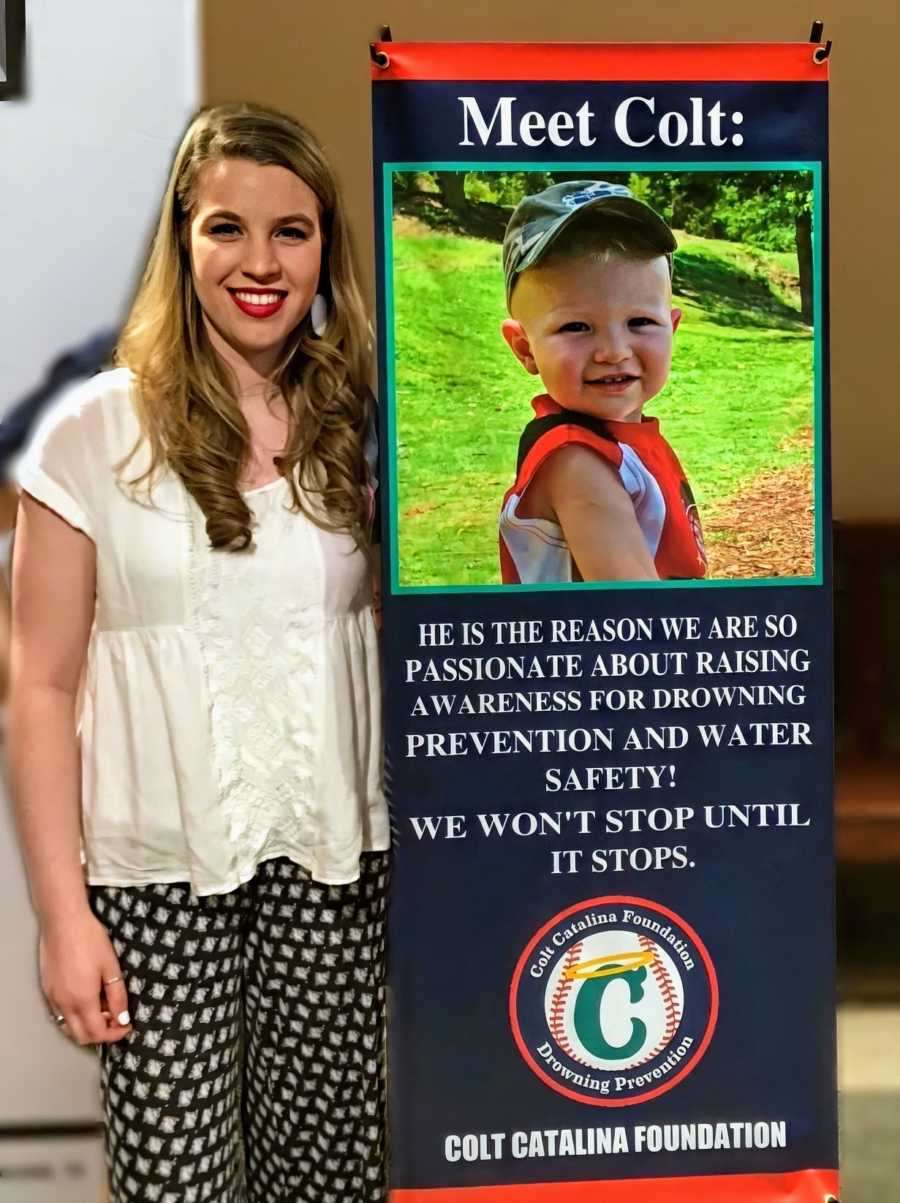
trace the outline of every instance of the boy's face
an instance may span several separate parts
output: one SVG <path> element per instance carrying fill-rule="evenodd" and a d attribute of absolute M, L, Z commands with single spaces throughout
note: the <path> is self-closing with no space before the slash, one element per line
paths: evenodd
<path fill-rule="evenodd" d="M 502 324 L 503 337 L 527 371 L 540 376 L 548 393 L 560 406 L 605 420 L 640 421 L 642 407 L 662 390 L 670 368 L 673 334 L 682 313 L 671 308 L 671 284 L 665 257 L 641 261 L 614 255 L 604 260 L 590 256 L 561 260 L 524 271 L 516 284 L 511 306 L 513 316 Z"/>

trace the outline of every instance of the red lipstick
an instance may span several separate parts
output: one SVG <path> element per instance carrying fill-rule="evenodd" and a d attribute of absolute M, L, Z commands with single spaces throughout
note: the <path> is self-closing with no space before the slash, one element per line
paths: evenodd
<path fill-rule="evenodd" d="M 287 294 L 279 290 L 241 288 L 243 289 L 228 289 L 229 294 L 239 309 L 244 313 L 254 318 L 261 319 L 269 317 L 278 312 L 286 299 Z"/>

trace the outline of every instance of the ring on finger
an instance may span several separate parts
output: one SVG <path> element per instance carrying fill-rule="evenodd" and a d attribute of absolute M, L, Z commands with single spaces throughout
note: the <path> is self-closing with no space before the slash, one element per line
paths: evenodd
<path fill-rule="evenodd" d="M 118 975 L 104 980 L 104 985 L 111 985 L 119 982 L 123 979 Z"/>

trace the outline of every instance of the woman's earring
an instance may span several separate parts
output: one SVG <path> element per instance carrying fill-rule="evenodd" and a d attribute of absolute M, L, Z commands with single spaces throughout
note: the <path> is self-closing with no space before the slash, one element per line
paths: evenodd
<path fill-rule="evenodd" d="M 313 331 L 317 337 L 321 337 L 324 333 L 326 328 L 328 317 L 328 306 L 325 297 L 320 293 L 316 293 L 312 301 L 310 312 L 310 320 Z"/>

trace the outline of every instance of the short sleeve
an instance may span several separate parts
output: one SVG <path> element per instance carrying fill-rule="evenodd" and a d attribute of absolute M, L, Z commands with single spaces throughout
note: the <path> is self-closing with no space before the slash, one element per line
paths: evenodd
<path fill-rule="evenodd" d="M 15 465 L 15 476 L 20 488 L 54 511 L 68 523 L 94 539 L 96 526 L 95 499 L 99 466 L 96 440 L 91 437 L 91 423 L 87 420 L 85 400 L 93 394 L 90 381 L 54 400 L 43 416 L 24 454 Z"/>

